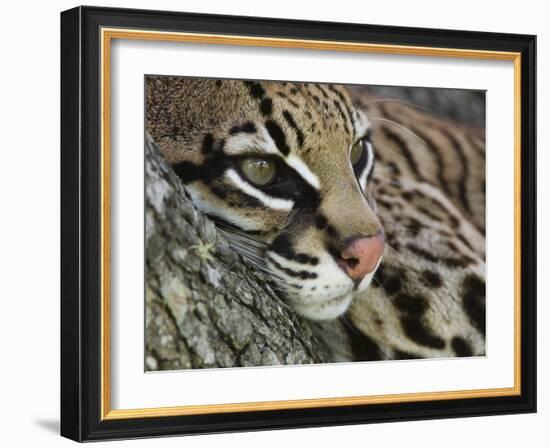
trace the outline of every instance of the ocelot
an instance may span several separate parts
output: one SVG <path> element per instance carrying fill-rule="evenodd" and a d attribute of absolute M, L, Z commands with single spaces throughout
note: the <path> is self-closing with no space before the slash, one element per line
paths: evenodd
<path fill-rule="evenodd" d="M 196 206 L 213 220 L 239 253 L 262 271 L 293 310 L 313 322 L 332 349 L 335 360 L 365 360 L 484 355 L 485 351 L 485 147 L 484 130 L 440 119 L 413 106 L 368 96 L 359 89 L 327 84 L 199 79 L 150 76 L 146 77 L 146 128 L 180 179 L 184 182 Z"/>

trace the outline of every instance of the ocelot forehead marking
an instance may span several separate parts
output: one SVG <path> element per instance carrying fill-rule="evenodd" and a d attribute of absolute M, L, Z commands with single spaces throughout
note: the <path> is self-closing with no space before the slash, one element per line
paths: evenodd
<path fill-rule="evenodd" d="M 291 152 L 301 156 L 308 152 L 315 152 L 323 146 L 341 146 L 346 147 L 359 137 L 359 133 L 364 132 L 368 124 L 365 116 L 357 112 L 344 90 L 332 85 L 292 83 L 265 83 L 250 81 L 244 81 L 251 98 L 256 102 L 269 135 L 282 155 L 287 157 Z M 341 129 L 345 132 L 334 132 Z"/>

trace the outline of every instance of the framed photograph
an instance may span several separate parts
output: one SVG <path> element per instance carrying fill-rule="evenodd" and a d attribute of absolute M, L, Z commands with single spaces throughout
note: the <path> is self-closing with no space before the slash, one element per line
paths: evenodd
<path fill-rule="evenodd" d="M 61 331 L 61 434 L 76 441 L 536 412 L 536 363 L 535 36 L 87 7 L 80 7 L 61 13 L 62 326 Z"/>

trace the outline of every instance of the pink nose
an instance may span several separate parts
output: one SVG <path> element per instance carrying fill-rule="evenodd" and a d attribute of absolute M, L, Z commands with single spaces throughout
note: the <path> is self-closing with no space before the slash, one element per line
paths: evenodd
<path fill-rule="evenodd" d="M 371 237 L 361 237 L 354 240 L 343 249 L 340 254 L 341 258 L 338 262 L 340 266 L 353 281 L 360 281 L 368 274 L 374 271 L 384 251 L 384 237 L 383 232 Z"/>

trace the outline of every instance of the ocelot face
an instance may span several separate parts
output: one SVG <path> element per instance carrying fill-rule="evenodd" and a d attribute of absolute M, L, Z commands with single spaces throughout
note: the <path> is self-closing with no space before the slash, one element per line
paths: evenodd
<path fill-rule="evenodd" d="M 367 117 L 353 106 L 344 88 L 331 85 L 292 83 L 202 80 L 160 77 L 148 77 L 146 81 L 147 109 L 146 114 L 147 128 L 190 193 L 196 206 L 216 222 L 237 250 L 265 274 L 272 286 L 297 313 L 314 320 L 333 319 L 345 312 L 353 299 L 354 292 L 364 290 L 369 286 L 384 251 L 384 234 L 369 192 L 369 182 L 374 166 L 374 157 Z"/>

